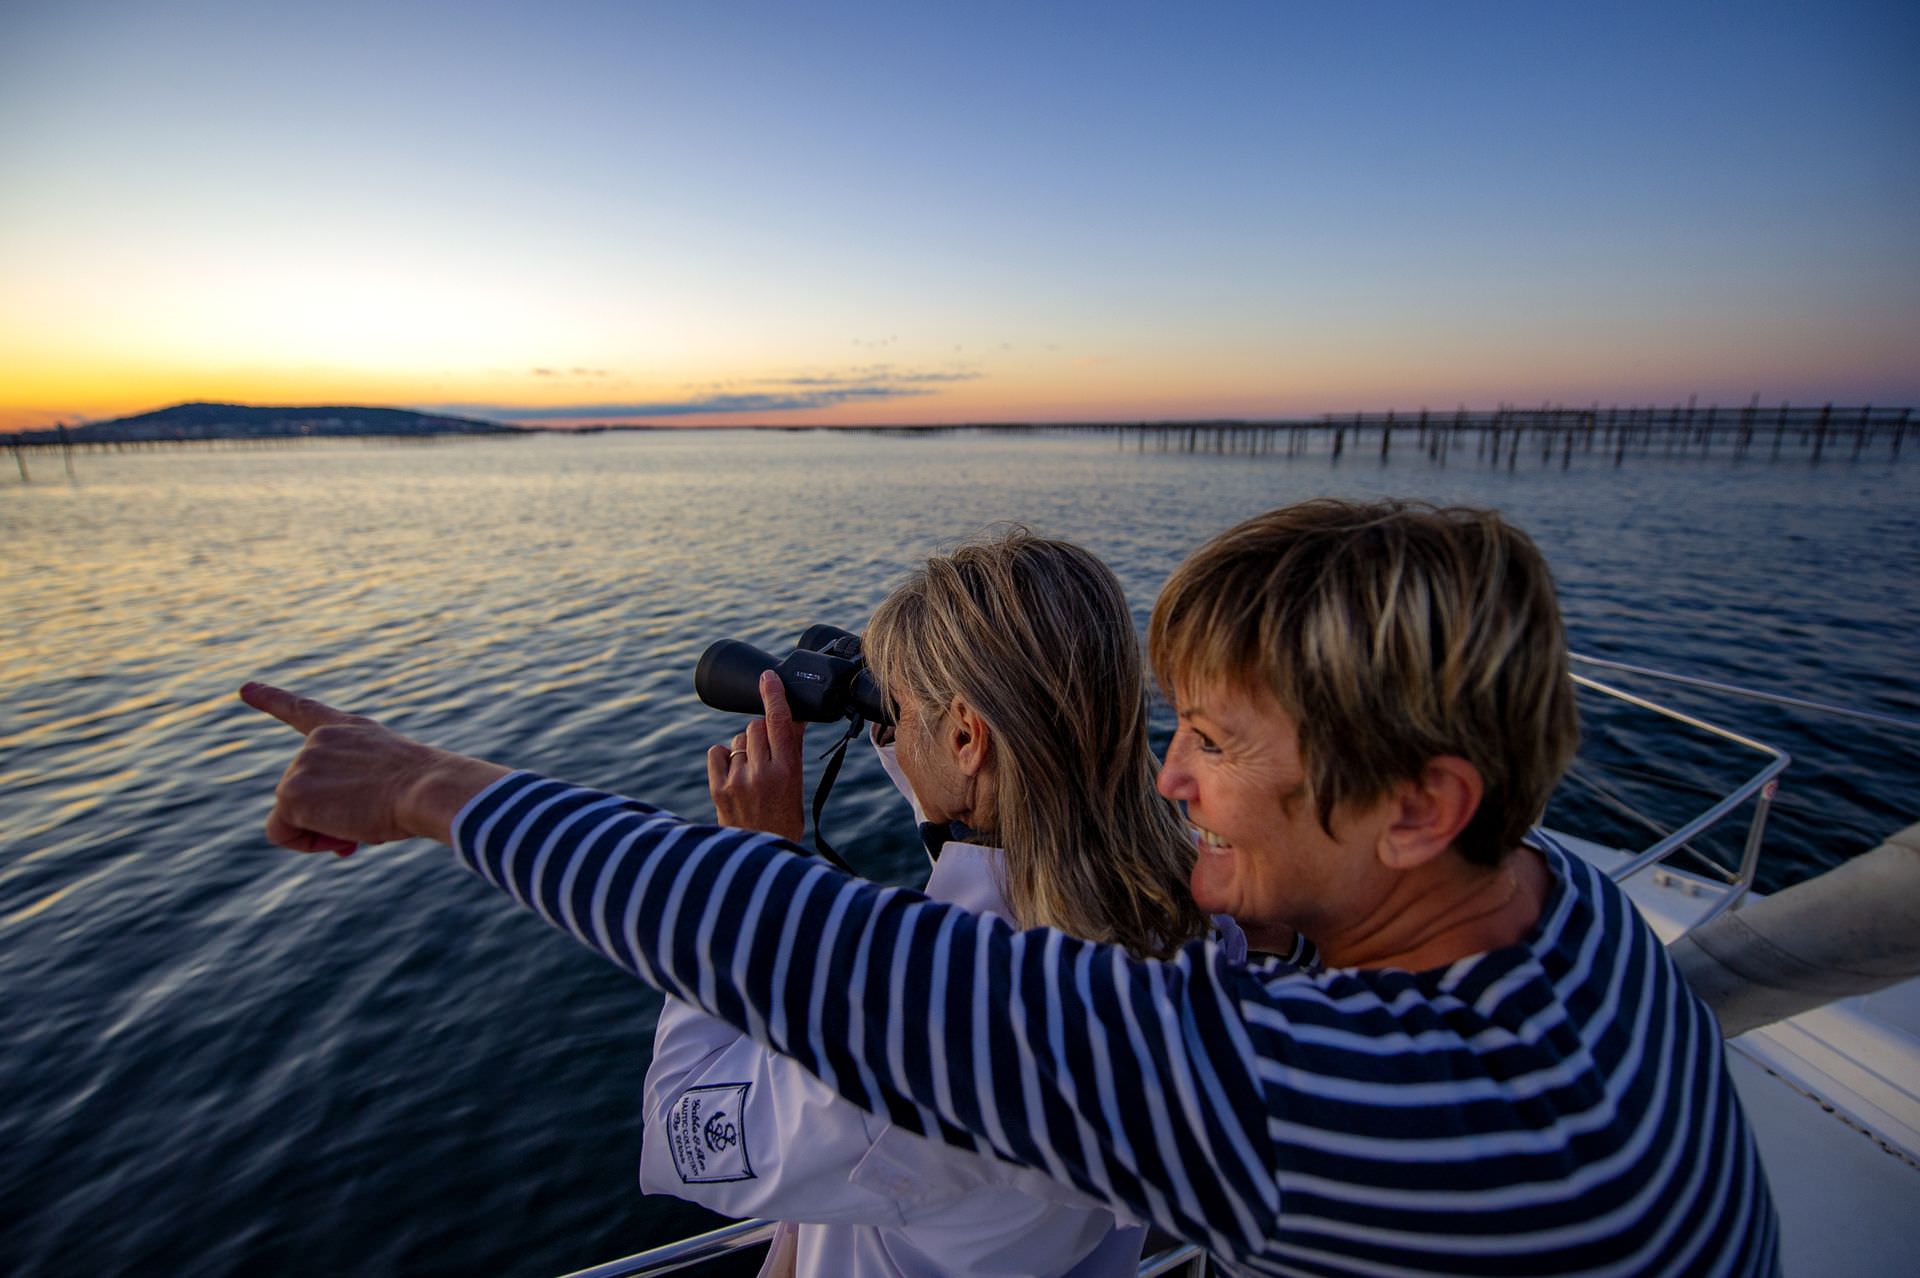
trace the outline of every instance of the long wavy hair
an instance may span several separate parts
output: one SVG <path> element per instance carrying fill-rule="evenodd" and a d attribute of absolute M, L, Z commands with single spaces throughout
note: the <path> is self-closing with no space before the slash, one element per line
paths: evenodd
<path fill-rule="evenodd" d="M 1138 640 L 1121 586 L 1104 562 L 1076 545 L 1013 528 L 930 559 L 880 605 L 866 630 L 863 648 L 885 693 L 935 722 L 958 695 L 988 723 L 991 812 L 972 814 L 982 837 L 1005 850 L 1003 893 L 1017 925 L 1055 927 L 1086 939 L 1120 944 L 1140 956 L 1166 957 L 1209 926 L 1187 888 L 1196 850 L 1184 821 L 1155 790 L 1157 764 L 1149 747 L 1146 712 L 1148 692 Z"/>

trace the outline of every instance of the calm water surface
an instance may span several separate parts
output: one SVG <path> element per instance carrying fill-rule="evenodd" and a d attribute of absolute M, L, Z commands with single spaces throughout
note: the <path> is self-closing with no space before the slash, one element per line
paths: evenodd
<path fill-rule="evenodd" d="M 189 451 L 79 458 L 77 481 L 0 482 L 0 1136 L 0 1270 L 10 1274 L 558 1274 L 681 1235 L 709 1218 L 634 1190 L 639 1095 L 658 998 L 456 869 L 443 849 L 412 843 L 344 861 L 275 851 L 258 834 L 292 735 L 238 705 L 233 689 L 256 676 L 379 715 L 425 739 L 704 813 L 704 749 L 738 726 L 692 700 L 690 670 L 707 641 L 732 635 L 778 650 L 813 620 L 856 626 L 914 560 L 998 519 L 1081 540 L 1114 564 L 1144 621 L 1155 590 L 1186 550 L 1235 519 L 1308 495 L 1403 495 L 1498 506 L 1534 534 L 1556 568 L 1576 649 L 1920 717 L 1920 516 L 1911 463 L 1764 464 L 1693 460 L 1492 470 L 1456 463 L 1140 453 L 1102 437 L 865 436 L 692 432 L 406 446 L 344 443 L 262 452 Z M 1911 820 L 1919 741 L 1896 733 L 1764 707 L 1683 702 L 1795 753 L 1769 841 L 1768 886 L 1837 862 Z M 1749 761 L 1605 709 L 1590 713 L 1584 774 L 1668 824 L 1707 805 L 1706 790 L 1751 772 Z M 829 835 L 871 875 L 905 882 L 918 859 L 908 822 L 875 765 L 856 753 L 829 808 Z M 1550 816 L 1618 843 L 1651 837 L 1571 785 Z"/>

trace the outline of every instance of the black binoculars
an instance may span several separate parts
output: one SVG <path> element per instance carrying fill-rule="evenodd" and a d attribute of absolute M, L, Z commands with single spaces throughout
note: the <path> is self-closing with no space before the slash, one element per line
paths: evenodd
<path fill-rule="evenodd" d="M 791 654 L 782 659 L 739 640 L 719 640 L 709 646 L 699 660 L 694 677 L 696 693 L 705 704 L 719 710 L 756 716 L 764 711 L 757 680 L 764 671 L 774 670 L 780 678 L 795 721 L 820 723 L 857 718 L 881 724 L 893 724 L 891 709 L 872 674 L 865 667 L 859 636 L 832 626 L 818 623 L 805 629 Z"/>

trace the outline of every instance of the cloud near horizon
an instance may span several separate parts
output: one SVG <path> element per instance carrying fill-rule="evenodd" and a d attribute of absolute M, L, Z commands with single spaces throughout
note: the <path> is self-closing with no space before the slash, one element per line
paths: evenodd
<path fill-rule="evenodd" d="M 801 376 L 749 383 L 764 389 L 720 389 L 680 399 L 539 406 L 534 405 L 461 403 L 432 405 L 428 411 L 489 418 L 502 421 L 587 420 L 629 418 L 678 417 L 730 413 L 772 413 L 833 407 L 840 404 L 930 395 L 942 384 L 975 380 L 983 375 L 974 371 L 930 372 L 896 372 L 883 365 L 848 374 Z"/>

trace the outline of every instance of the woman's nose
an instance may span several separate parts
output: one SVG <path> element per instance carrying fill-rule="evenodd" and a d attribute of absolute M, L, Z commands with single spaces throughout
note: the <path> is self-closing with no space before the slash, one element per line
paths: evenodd
<path fill-rule="evenodd" d="M 1192 778 L 1190 773 L 1179 761 L 1177 751 L 1170 750 L 1167 760 L 1160 769 L 1156 782 L 1158 793 L 1171 800 L 1183 801 L 1191 797 Z"/>

